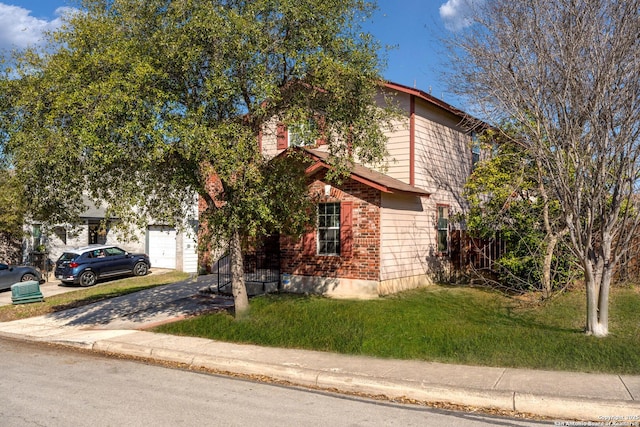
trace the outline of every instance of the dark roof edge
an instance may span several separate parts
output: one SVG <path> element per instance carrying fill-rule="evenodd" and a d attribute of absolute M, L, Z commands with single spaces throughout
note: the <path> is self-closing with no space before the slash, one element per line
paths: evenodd
<path fill-rule="evenodd" d="M 456 116 L 463 120 L 473 124 L 470 129 L 484 129 L 492 127 L 485 122 L 475 117 L 474 117 L 460 109 L 434 96 L 419 89 L 388 81 L 385 81 L 383 86 L 389 89 L 415 96 Z"/>

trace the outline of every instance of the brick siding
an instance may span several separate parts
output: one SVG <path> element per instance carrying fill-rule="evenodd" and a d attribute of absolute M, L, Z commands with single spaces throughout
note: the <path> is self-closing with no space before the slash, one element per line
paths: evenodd
<path fill-rule="evenodd" d="M 324 195 L 325 187 L 325 182 L 317 180 L 311 184 L 309 188 L 312 195 L 319 197 L 321 203 L 342 202 L 353 202 L 352 243 L 352 253 L 350 257 L 336 256 L 306 255 L 303 250 L 303 239 L 294 240 L 283 236 L 280 243 L 281 247 L 281 259 L 282 273 L 287 273 L 295 275 L 380 281 L 380 205 L 381 197 L 379 191 L 353 180 L 347 179 L 339 186 L 332 186 L 329 197 Z"/>

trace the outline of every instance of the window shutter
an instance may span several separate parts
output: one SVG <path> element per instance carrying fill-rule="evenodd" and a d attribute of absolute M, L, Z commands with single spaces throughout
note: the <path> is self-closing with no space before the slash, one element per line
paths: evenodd
<path fill-rule="evenodd" d="M 353 144 L 353 125 L 350 125 L 350 127 L 347 136 L 347 149 L 349 154 L 352 154 Z"/>
<path fill-rule="evenodd" d="M 326 140 L 325 129 L 326 131 L 326 121 L 324 116 L 322 115 L 321 115 L 316 118 L 316 121 L 318 129 L 320 135 L 316 142 L 318 146 L 322 145 L 326 145 L 327 141 Z"/>
<path fill-rule="evenodd" d="M 353 216 L 353 202 L 342 202 L 340 206 L 340 236 L 341 256 L 346 257 L 351 257 L 353 250 L 353 232 L 352 228 Z"/>
<path fill-rule="evenodd" d="M 288 145 L 288 134 L 287 127 L 282 123 L 278 123 L 277 126 L 277 130 L 276 134 L 277 140 L 277 149 L 286 149 Z"/>
<path fill-rule="evenodd" d="M 315 238 L 316 234 L 316 230 L 311 230 L 303 235 L 303 246 L 302 251 L 304 255 L 312 256 L 316 254 L 316 243 Z"/>

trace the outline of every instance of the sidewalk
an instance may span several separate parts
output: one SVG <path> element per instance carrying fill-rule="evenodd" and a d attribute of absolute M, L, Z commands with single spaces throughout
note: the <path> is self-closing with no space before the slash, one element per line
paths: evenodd
<path fill-rule="evenodd" d="M 141 292 L 90 306 L 82 311 L 75 310 L 0 324 L 0 337 L 59 344 L 97 351 L 181 363 L 196 369 L 201 368 L 227 373 L 262 376 L 299 385 L 323 389 L 426 401 L 530 413 L 562 420 L 575 419 L 618 423 L 609 425 L 638 425 L 640 421 L 640 376 L 626 376 L 451 365 L 427 362 L 384 359 L 319 352 L 233 344 L 204 339 L 157 334 L 139 330 L 142 324 L 158 323 L 202 309 L 202 303 L 191 297 L 202 282 L 192 281 Z M 186 311 L 179 310 L 182 303 Z"/>

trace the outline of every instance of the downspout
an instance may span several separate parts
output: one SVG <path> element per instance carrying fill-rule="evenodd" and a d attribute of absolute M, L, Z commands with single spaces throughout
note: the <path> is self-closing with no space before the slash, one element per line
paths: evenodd
<path fill-rule="evenodd" d="M 409 145 L 409 184 L 413 186 L 415 185 L 415 96 L 410 94 L 410 126 Z"/>

